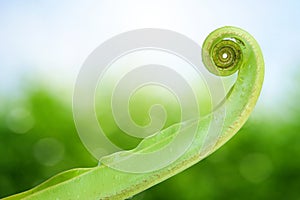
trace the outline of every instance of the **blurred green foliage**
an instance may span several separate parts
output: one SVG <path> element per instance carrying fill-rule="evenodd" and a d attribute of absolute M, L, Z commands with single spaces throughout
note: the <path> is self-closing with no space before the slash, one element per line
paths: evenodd
<path fill-rule="evenodd" d="M 300 122 L 299 124 L 300 114 L 297 109 L 292 109 L 288 116 L 282 116 L 291 120 L 276 121 L 265 119 L 250 119 L 237 135 L 222 148 L 198 164 L 160 184 L 132 198 L 134 199 L 156 200 L 163 199 L 185 199 L 189 200 L 202 199 L 300 199 Z M 16 100 L 2 98 L 0 113 L 0 197 L 27 190 L 59 172 L 76 167 L 86 167 L 95 166 L 97 163 L 87 151 L 81 142 L 77 134 L 73 120 L 71 106 L 65 103 L 50 92 L 43 89 L 29 90 L 23 98 Z"/>
<path fill-rule="evenodd" d="M 76 131 L 73 121 L 72 110 L 54 95 L 43 90 L 38 89 L 29 91 L 26 96 L 19 100 L 2 101 L 3 109 L 0 115 L 0 197 L 1 197 L 28 189 L 40 183 L 61 171 L 76 167 L 89 166 L 93 166 L 97 163 L 90 155 L 82 144 Z"/>

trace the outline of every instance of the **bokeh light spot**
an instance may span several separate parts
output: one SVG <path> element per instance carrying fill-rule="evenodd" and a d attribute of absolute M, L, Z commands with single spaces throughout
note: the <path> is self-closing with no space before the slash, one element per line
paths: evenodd
<path fill-rule="evenodd" d="M 263 154 L 262 154 L 254 153 L 256 154 L 251 154 L 247 155 L 241 160 L 239 169 L 242 176 L 247 180 L 254 183 L 258 183 L 263 181 L 267 179 L 270 175 L 273 169 L 273 166 L 271 161 L 270 158 Z"/>
<path fill-rule="evenodd" d="M 36 159 L 40 164 L 47 166 L 53 166 L 57 164 L 63 159 L 64 155 L 65 149 L 62 143 L 59 141 L 53 138 L 44 138 L 40 140 L 34 145 L 34 152 L 33 152 Z"/>
<path fill-rule="evenodd" d="M 21 108 L 15 108 L 11 110 L 8 114 L 6 118 L 6 123 L 8 128 L 15 133 L 19 134 L 23 134 L 28 132 L 29 130 L 33 128 L 35 121 L 29 110 L 25 109 L 27 108 L 23 108 L 19 107 Z"/>

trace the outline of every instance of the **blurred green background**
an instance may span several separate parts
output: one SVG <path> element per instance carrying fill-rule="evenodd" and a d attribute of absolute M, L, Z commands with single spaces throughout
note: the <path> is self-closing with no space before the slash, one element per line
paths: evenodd
<path fill-rule="evenodd" d="M 297 21 L 300 17 L 300 2 L 295 0 L 268 0 L 264 1 L 252 0 L 240 1 L 236 0 L 218 1 L 179 0 L 169 1 L 156 0 L 148 1 L 132 0 L 128 1 L 108 0 L 94 1 L 66 0 L 62 1 L 32 0 L 24 1 L 0 1 L 0 198 L 9 195 L 29 189 L 58 173 L 71 168 L 96 166 L 97 162 L 84 147 L 80 140 L 74 125 L 71 106 L 73 86 L 78 72 L 86 57 L 101 43 L 114 35 L 134 29 L 150 27 L 168 29 L 182 33 L 201 44 L 209 32 L 224 25 L 238 26 L 248 31 L 258 40 L 264 55 L 266 66 L 265 82 L 257 107 L 246 124 L 233 139 L 212 155 L 189 169 L 132 198 L 149 200 L 170 199 L 190 200 L 199 199 L 275 199 L 300 200 L 300 110 L 299 103 L 300 93 L 299 89 L 300 79 L 299 71 L 300 55 L 300 25 Z"/>
<path fill-rule="evenodd" d="M 281 121 L 279 117 L 272 119 L 262 118 L 260 113 L 255 113 L 237 135 L 218 151 L 201 162 L 178 175 L 136 196 L 132 199 L 176 199 L 300 199 L 299 193 L 300 177 L 300 140 L 299 107 L 295 104 Z M 70 168 L 95 166 L 97 163 L 82 145 L 76 132 L 73 120 L 71 107 L 51 91 L 41 88 L 31 87 L 22 98 L 6 100 L 1 102 L 2 106 L 0 118 L 0 193 L 2 197 L 31 188 L 57 173 Z M 295 100 L 299 94 L 295 94 Z"/>

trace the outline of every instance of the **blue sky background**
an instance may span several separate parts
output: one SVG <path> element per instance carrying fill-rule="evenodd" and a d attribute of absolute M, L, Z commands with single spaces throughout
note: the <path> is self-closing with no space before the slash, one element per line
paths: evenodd
<path fill-rule="evenodd" d="M 26 76 L 42 81 L 46 86 L 67 91 L 66 98 L 71 98 L 74 83 L 78 72 L 82 64 L 91 51 L 104 41 L 114 35 L 137 28 L 159 28 L 170 29 L 186 35 L 201 44 L 209 32 L 217 28 L 226 25 L 232 25 L 240 27 L 251 33 L 257 40 L 261 46 L 265 57 L 266 71 L 264 87 L 258 106 L 260 110 L 268 111 L 269 114 L 278 114 L 287 109 L 290 102 L 291 94 L 295 93 L 295 89 L 299 91 L 297 77 L 300 78 L 300 22 L 300 1 L 283 0 L 273 1 L 269 0 L 265 1 L 241 1 L 235 0 L 219 1 L 213 0 L 207 1 L 187 0 L 175 1 L 153 0 L 149 1 L 137 0 L 107 0 L 97 1 L 93 0 L 79 1 L 70 0 L 62 1 L 55 0 L 51 1 L 36 0 L 20 1 L 14 0 L 8 1 L 0 0 L 0 90 L 2 94 L 15 93 L 24 80 L 20 78 Z"/>

